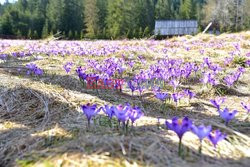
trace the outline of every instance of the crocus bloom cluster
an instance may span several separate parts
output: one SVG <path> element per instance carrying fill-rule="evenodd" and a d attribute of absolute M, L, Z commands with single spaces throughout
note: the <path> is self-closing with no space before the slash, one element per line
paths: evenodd
<path fill-rule="evenodd" d="M 227 85 L 229 87 L 233 86 L 234 83 L 239 80 L 240 76 L 245 72 L 245 69 L 241 67 L 239 68 L 238 69 L 238 70 L 231 74 L 226 76 L 224 79 L 224 81 Z"/>
<path fill-rule="evenodd" d="M 127 120 L 131 120 L 132 124 L 133 125 L 136 120 L 140 118 L 144 115 L 140 108 L 136 106 L 134 107 L 133 107 L 129 104 L 127 103 L 125 106 L 121 105 L 121 104 L 115 107 L 115 105 L 113 108 L 114 114 L 118 120 L 119 121 L 121 121 L 125 126 L 125 124 Z"/>
<path fill-rule="evenodd" d="M 26 65 L 27 71 L 27 75 L 33 74 L 36 75 L 43 75 L 43 70 L 37 66 L 37 65 L 33 63 L 30 63 Z"/>
<path fill-rule="evenodd" d="M 81 79 L 79 80 L 85 81 L 87 79 L 88 75 L 88 74 L 85 73 L 85 69 L 81 67 L 79 67 L 76 69 L 76 73 L 77 73 L 79 78 Z"/>
<path fill-rule="evenodd" d="M 174 117 L 172 120 L 168 120 L 165 122 L 166 128 L 175 132 L 179 138 L 179 155 L 181 155 L 181 143 L 183 136 L 186 132 L 191 131 L 195 134 L 196 134 L 200 141 L 201 143 L 203 139 L 207 137 L 213 144 L 215 148 L 217 144 L 217 143 L 222 140 L 226 137 L 226 135 L 221 133 L 219 130 L 213 131 L 211 126 L 203 126 L 205 125 L 195 126 L 193 123 L 188 117 L 184 117 L 183 119 L 179 119 L 178 117 Z M 200 154 L 201 152 L 201 144 L 200 146 Z"/>
<path fill-rule="evenodd" d="M 135 121 L 142 117 L 145 114 L 141 111 L 140 107 L 136 106 L 133 107 L 129 104 L 127 103 L 124 105 L 121 104 L 117 106 L 113 106 L 105 105 L 103 106 L 98 109 L 96 104 L 94 105 L 86 104 L 88 105 L 82 105 L 81 107 L 83 111 L 86 116 L 88 121 L 88 126 L 90 123 L 91 118 L 95 116 L 102 110 L 108 117 L 111 120 L 114 115 L 117 118 L 118 122 L 122 122 L 124 127 L 128 120 L 130 120 L 132 124 L 132 127 L 135 122 Z"/>
<path fill-rule="evenodd" d="M 217 85 L 218 84 L 218 80 L 216 79 L 216 75 L 209 72 L 205 72 L 207 73 L 204 73 L 202 81 L 202 83 L 206 84 Z"/>
<path fill-rule="evenodd" d="M 68 73 L 70 72 L 73 65 L 73 62 L 67 62 L 64 66 L 64 68 L 67 74 Z"/>

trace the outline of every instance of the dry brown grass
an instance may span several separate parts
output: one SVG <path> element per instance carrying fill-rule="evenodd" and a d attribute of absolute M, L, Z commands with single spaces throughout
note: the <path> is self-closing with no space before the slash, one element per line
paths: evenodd
<path fill-rule="evenodd" d="M 6 68 L 23 66 L 26 62 L 15 61 L 6 63 L 0 63 L 4 68 L 0 68 L 0 166 L 97 166 L 161 166 L 249 166 L 250 160 L 250 120 L 240 105 L 241 101 L 249 102 L 250 84 L 250 72 L 248 67 L 246 74 L 240 81 L 246 84 L 239 84 L 237 91 L 244 94 L 231 93 L 227 94 L 227 100 L 225 105 L 232 109 L 238 109 L 239 113 L 236 120 L 232 121 L 228 128 L 223 124 L 216 111 L 209 103 L 208 99 L 216 96 L 208 90 L 189 104 L 182 102 L 177 112 L 170 106 L 165 109 L 161 108 L 159 102 L 150 96 L 145 96 L 143 101 L 136 97 L 131 97 L 128 89 L 121 93 L 114 91 L 99 91 L 83 89 L 81 84 L 73 74 L 66 75 L 61 66 L 68 61 L 73 61 L 82 66 L 82 57 L 69 56 L 67 57 L 46 57 L 42 60 L 36 61 L 37 65 L 48 71 L 45 76 L 39 78 L 16 74 L 15 68 Z M 134 130 L 125 135 L 121 130 L 103 125 L 98 125 L 100 120 L 105 120 L 103 115 L 98 116 L 96 125 L 92 124 L 90 132 L 86 130 L 86 120 L 79 106 L 88 102 L 96 103 L 100 106 L 104 104 L 116 104 L 128 102 L 133 103 L 143 108 L 145 115 L 142 119 L 138 121 Z M 204 141 L 202 158 L 198 153 L 199 142 L 195 135 L 189 132 L 185 134 L 183 143 L 186 151 L 186 159 L 178 158 L 177 153 L 178 139 L 174 133 L 164 128 L 165 119 L 169 119 L 176 115 L 182 117 L 188 115 L 197 124 L 210 124 L 228 134 L 227 140 L 221 141 L 216 151 L 208 140 Z M 183 49 L 178 50 L 178 54 L 173 56 L 181 56 L 191 61 L 201 61 L 208 53 L 214 62 L 220 63 L 227 54 L 232 49 L 230 45 L 237 40 L 230 36 L 243 36 L 242 45 L 249 42 L 249 32 L 238 34 L 224 34 L 218 37 L 209 35 L 200 35 L 188 38 L 184 45 L 189 45 L 192 41 L 200 40 L 205 42 L 214 41 L 221 39 L 225 39 L 225 47 L 213 50 L 205 48 L 206 55 L 202 56 L 198 54 L 200 47 L 194 48 L 188 53 Z M 155 55 L 159 58 L 163 56 L 148 50 L 144 54 L 147 60 L 154 61 Z M 198 93 L 202 93 L 200 85 L 194 84 L 190 87 Z M 140 45 L 141 41 L 127 41 L 132 45 Z M 181 41 L 187 37 L 173 38 L 172 41 Z M 247 47 L 242 49 L 244 53 L 250 52 Z M 164 48 L 163 43 L 155 49 Z M 159 126 L 156 117 L 161 117 Z"/>

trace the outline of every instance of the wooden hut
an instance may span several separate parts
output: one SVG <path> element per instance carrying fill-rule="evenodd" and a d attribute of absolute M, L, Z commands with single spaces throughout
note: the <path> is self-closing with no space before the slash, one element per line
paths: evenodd
<path fill-rule="evenodd" d="M 155 35 L 164 36 L 185 35 L 189 35 L 196 34 L 198 31 L 198 24 L 197 20 L 156 20 L 155 25 L 155 32 L 154 30 Z"/>

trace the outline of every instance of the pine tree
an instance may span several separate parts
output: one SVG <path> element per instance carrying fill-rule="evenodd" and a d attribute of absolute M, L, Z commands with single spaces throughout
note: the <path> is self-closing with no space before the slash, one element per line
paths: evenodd
<path fill-rule="evenodd" d="M 143 36 L 145 37 L 149 37 L 150 35 L 150 31 L 148 25 L 144 30 Z"/>
<path fill-rule="evenodd" d="M 124 31 L 125 27 L 124 22 L 124 5 L 123 0 L 108 0 L 108 11 L 106 21 L 107 21 L 107 25 L 108 33 L 111 38 L 116 38 L 122 35 L 124 35 Z"/>
<path fill-rule="evenodd" d="M 98 36 L 98 34 L 100 31 L 98 23 L 99 21 L 98 15 L 99 9 L 97 7 L 97 0 L 86 0 L 85 5 L 84 13 L 85 19 L 86 30 L 87 32 L 86 36 L 89 38 L 94 38 Z"/>
<path fill-rule="evenodd" d="M 51 36 L 55 35 L 54 34 L 52 29 L 49 34 Z"/>
<path fill-rule="evenodd" d="M 139 38 L 142 38 L 143 36 L 143 31 L 141 26 L 139 29 L 139 35 L 138 33 Z"/>
<path fill-rule="evenodd" d="M 37 31 L 35 30 L 33 34 L 33 38 L 36 39 L 40 38 L 39 37 Z"/>
<path fill-rule="evenodd" d="M 74 39 L 79 39 L 79 36 L 78 31 L 75 30 L 74 35 Z"/>
<path fill-rule="evenodd" d="M 18 29 L 17 33 L 16 34 L 19 39 L 22 37 L 22 34 L 20 30 Z"/>
<path fill-rule="evenodd" d="M 27 37 L 29 38 L 27 39 L 32 39 L 32 31 L 33 30 L 29 29 Z"/>
<path fill-rule="evenodd" d="M 180 17 L 183 19 L 190 19 L 192 16 L 192 12 L 193 6 L 192 8 L 193 3 L 192 0 L 181 0 L 180 11 Z"/>
<path fill-rule="evenodd" d="M 84 40 L 84 33 L 82 29 L 80 36 L 81 41 L 83 38 Z"/>
<path fill-rule="evenodd" d="M 48 31 L 49 33 L 48 26 L 48 20 L 46 20 L 42 31 L 42 38 L 47 38 L 48 36 Z"/>
<path fill-rule="evenodd" d="M 70 40 L 73 39 L 73 33 L 71 29 L 68 34 L 68 37 Z"/>
<path fill-rule="evenodd" d="M 156 13 L 155 18 L 158 19 L 170 19 L 172 18 L 171 7 L 171 1 L 167 0 L 158 0 L 157 4 L 156 5 Z"/>
<path fill-rule="evenodd" d="M 12 35 L 14 34 L 13 29 L 12 23 L 11 21 L 11 17 L 9 13 L 6 13 L 2 16 L 1 21 L 1 33 L 7 35 Z"/>
<path fill-rule="evenodd" d="M 98 24 L 99 32 L 98 37 L 101 38 L 106 38 L 106 25 L 107 9 L 107 0 L 97 0 L 96 7 L 97 5 L 98 11 Z"/>

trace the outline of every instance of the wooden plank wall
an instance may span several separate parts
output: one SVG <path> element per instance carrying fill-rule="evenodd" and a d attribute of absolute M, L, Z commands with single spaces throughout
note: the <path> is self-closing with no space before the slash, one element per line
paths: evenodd
<path fill-rule="evenodd" d="M 195 20 L 160 20 L 156 20 L 155 27 L 155 35 L 181 35 L 190 34 L 188 35 L 196 34 L 198 30 L 198 22 Z"/>

